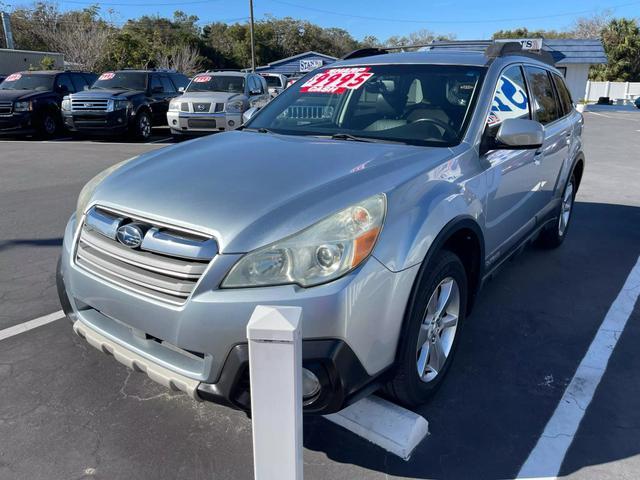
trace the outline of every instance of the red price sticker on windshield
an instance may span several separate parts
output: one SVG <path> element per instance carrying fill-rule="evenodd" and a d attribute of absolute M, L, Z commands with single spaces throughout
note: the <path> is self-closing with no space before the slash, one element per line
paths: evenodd
<path fill-rule="evenodd" d="M 5 80 L 9 82 L 15 81 L 19 80 L 22 76 L 20 73 L 16 73 L 9 75 Z"/>
<path fill-rule="evenodd" d="M 342 94 L 349 90 L 354 90 L 360 88 L 374 73 L 370 71 L 370 67 L 356 67 L 354 68 L 340 68 L 330 69 L 317 74 L 301 86 L 300 92 L 307 93 L 319 93 Z"/>
<path fill-rule="evenodd" d="M 99 78 L 99 80 L 110 80 L 114 78 L 115 77 L 115 73 L 113 72 L 105 72 L 107 73 L 103 73 Z"/>
<path fill-rule="evenodd" d="M 192 80 L 196 83 L 206 83 L 210 81 L 212 77 L 210 76 L 197 76 Z"/>

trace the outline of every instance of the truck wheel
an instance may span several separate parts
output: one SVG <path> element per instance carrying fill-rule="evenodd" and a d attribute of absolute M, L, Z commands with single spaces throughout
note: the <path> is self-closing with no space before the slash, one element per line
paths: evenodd
<path fill-rule="evenodd" d="M 133 132 L 136 138 L 141 140 L 146 141 L 151 137 L 152 131 L 152 124 L 151 119 L 148 113 L 143 111 L 143 112 L 138 113 L 135 119 L 134 129 Z"/>
<path fill-rule="evenodd" d="M 468 289 L 466 271 L 458 256 L 444 249 L 427 265 L 423 266 L 407 310 L 407 317 L 408 326 L 399 343 L 396 370 L 394 376 L 387 385 L 385 391 L 397 402 L 408 407 L 414 407 L 427 401 L 435 392 L 441 384 L 452 362 L 466 313 Z"/>
<path fill-rule="evenodd" d="M 536 243 L 545 248 L 556 248 L 560 246 L 566 237 L 572 216 L 573 206 L 577 189 L 577 182 L 574 174 L 572 173 L 564 189 L 561 202 L 556 211 L 558 220 L 541 232 Z"/>
<path fill-rule="evenodd" d="M 50 112 L 45 112 L 42 117 L 38 130 L 39 135 L 43 137 L 51 137 L 55 135 L 58 130 L 58 122 L 54 114 Z"/>

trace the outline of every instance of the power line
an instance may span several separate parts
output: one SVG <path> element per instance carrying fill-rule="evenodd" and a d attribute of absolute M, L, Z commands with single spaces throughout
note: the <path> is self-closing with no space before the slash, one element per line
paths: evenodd
<path fill-rule="evenodd" d="M 306 5 L 301 5 L 282 0 L 270 0 L 271 2 L 315 12 L 344 17 L 366 20 L 399 23 L 430 24 L 483 24 L 489 22 L 515 22 L 531 20 L 538 20 L 585 14 L 596 12 L 600 8 L 586 10 L 539 16 L 482 20 L 432 20 L 402 19 L 378 17 L 350 14 L 317 8 Z M 636 1 L 607 7 L 613 10 L 624 7 L 638 5 L 640 1 Z"/>

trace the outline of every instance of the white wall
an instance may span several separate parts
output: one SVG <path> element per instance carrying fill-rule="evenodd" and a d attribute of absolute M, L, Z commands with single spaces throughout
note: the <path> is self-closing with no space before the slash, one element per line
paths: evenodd
<path fill-rule="evenodd" d="M 587 85 L 585 98 L 590 101 L 597 101 L 599 97 L 609 97 L 613 100 L 620 99 L 625 99 L 627 93 L 640 96 L 640 82 L 604 82 L 590 81 Z"/>
<path fill-rule="evenodd" d="M 568 64 L 566 68 L 565 80 L 572 96 L 573 101 L 577 102 L 585 97 L 585 93 L 588 79 L 590 64 Z"/>

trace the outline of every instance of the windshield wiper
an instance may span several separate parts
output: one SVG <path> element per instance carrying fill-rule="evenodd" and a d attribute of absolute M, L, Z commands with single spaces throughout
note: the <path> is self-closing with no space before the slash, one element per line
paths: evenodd
<path fill-rule="evenodd" d="M 337 140 L 345 140 L 363 142 L 376 142 L 376 140 L 374 139 L 363 137 L 355 136 L 350 134 L 342 133 L 338 133 L 331 135 L 330 139 Z"/>

